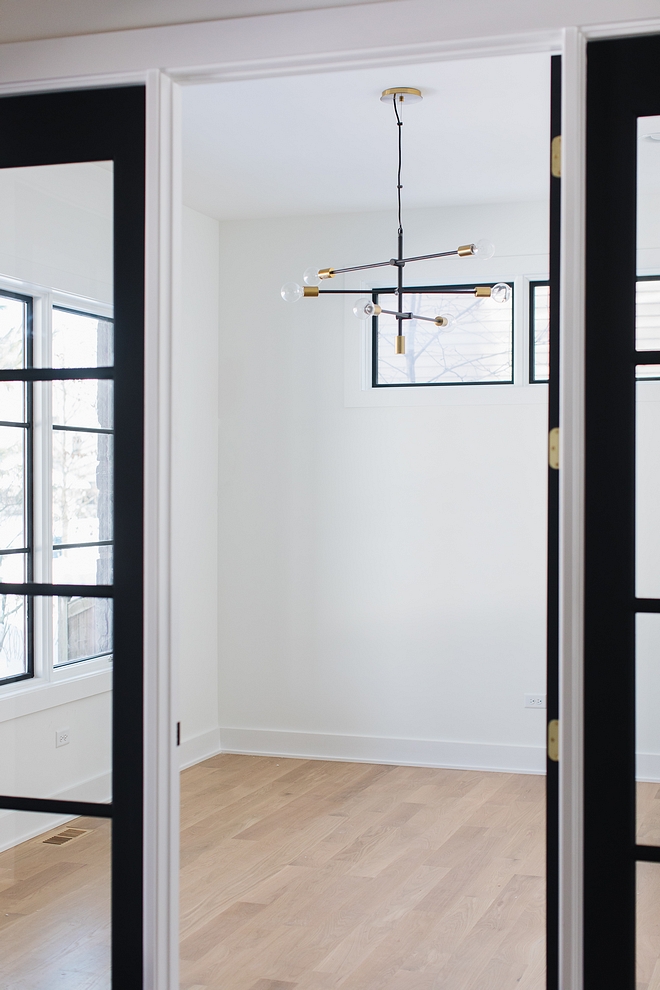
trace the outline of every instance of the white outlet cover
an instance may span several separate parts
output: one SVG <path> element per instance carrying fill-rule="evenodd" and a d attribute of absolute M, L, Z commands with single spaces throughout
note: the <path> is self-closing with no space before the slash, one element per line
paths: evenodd
<path fill-rule="evenodd" d="M 55 744 L 57 748 L 70 744 L 70 728 L 66 727 L 67 728 L 57 729 L 56 732 L 56 740 Z"/>
<path fill-rule="evenodd" d="M 546 709 L 546 694 L 525 694 L 524 699 L 524 708 L 542 709 Z"/>

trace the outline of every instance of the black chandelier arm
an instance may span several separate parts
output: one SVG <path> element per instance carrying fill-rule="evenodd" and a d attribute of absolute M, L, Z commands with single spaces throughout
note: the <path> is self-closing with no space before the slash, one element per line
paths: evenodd
<path fill-rule="evenodd" d="M 393 315 L 398 321 L 409 320 L 415 320 L 431 322 L 435 323 L 437 325 L 443 325 L 438 323 L 438 320 L 443 320 L 443 317 L 427 317 L 418 315 L 411 312 L 404 312 L 392 311 L 381 309 L 380 314 Z"/>
<path fill-rule="evenodd" d="M 334 275 L 389 266 L 400 268 L 409 263 L 446 257 L 453 257 L 457 256 L 462 257 L 472 255 L 473 244 L 469 244 L 450 251 L 440 252 L 419 256 L 398 259 L 393 257 L 387 261 L 377 263 L 355 266 L 340 268 L 332 268 L 320 270 L 329 273 L 328 277 L 333 277 Z"/>
<path fill-rule="evenodd" d="M 403 295 L 431 294 L 450 295 L 455 295 L 464 294 L 475 295 L 475 288 L 443 289 L 432 288 L 423 288 L 419 289 L 413 288 L 408 289 L 404 288 Z M 337 294 L 376 295 L 395 292 L 399 291 L 395 289 L 386 287 L 380 287 L 372 289 L 323 289 L 319 288 L 318 294 Z"/>

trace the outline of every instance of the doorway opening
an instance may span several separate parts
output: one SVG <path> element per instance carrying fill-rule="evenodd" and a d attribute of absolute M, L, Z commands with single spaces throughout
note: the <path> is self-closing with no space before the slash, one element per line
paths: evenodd
<path fill-rule="evenodd" d="M 545 987 L 548 457 L 551 57 L 533 54 L 190 86 L 183 90 L 182 318 L 174 355 L 174 573 L 182 589 L 174 643 L 181 674 L 181 987 L 251 988 L 414 987 L 423 979 L 444 987 L 494 984 Z M 493 257 L 421 261 L 415 275 L 419 306 L 444 289 L 508 284 L 513 291 L 494 328 L 490 298 L 457 310 L 445 335 L 418 336 L 415 363 L 394 352 L 391 327 L 354 319 L 350 295 L 283 301 L 279 289 L 311 267 L 351 265 L 396 254 L 396 136 L 381 91 L 397 84 L 420 88 L 424 100 L 405 111 L 404 214 L 409 254 L 421 255 L 488 238 L 496 246 Z M 390 269 L 335 277 L 333 287 L 359 290 L 381 303 L 397 284 Z"/>

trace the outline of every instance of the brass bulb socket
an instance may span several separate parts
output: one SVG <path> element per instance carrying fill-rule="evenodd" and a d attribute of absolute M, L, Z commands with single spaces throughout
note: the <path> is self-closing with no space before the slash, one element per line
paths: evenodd
<path fill-rule="evenodd" d="M 475 296 L 478 298 L 487 297 L 491 297 L 491 286 L 476 286 L 474 292 Z"/>
<path fill-rule="evenodd" d="M 457 251 L 458 257 L 464 257 L 473 255 L 474 251 L 474 244 L 467 244 L 458 247 Z"/>
<path fill-rule="evenodd" d="M 329 268 L 325 268 L 327 269 L 322 269 L 318 271 L 318 277 L 322 279 L 326 279 L 335 277 L 335 273 L 333 269 Z"/>
<path fill-rule="evenodd" d="M 381 305 L 377 304 L 373 304 L 372 316 L 377 316 L 381 315 L 382 311 Z"/>
<path fill-rule="evenodd" d="M 448 318 L 443 316 L 439 316 L 434 319 L 435 324 L 439 327 L 444 327 L 448 326 L 449 322 Z"/>
<path fill-rule="evenodd" d="M 303 297 L 319 297 L 319 286 L 303 286 Z"/>
<path fill-rule="evenodd" d="M 405 336 L 401 335 L 397 335 L 395 338 L 395 354 L 400 355 L 405 354 Z"/>

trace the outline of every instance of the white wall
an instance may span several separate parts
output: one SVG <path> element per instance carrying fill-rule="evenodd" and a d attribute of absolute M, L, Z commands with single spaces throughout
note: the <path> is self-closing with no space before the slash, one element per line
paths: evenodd
<path fill-rule="evenodd" d="M 282 282 L 299 278 L 306 265 L 348 264 L 393 253 L 391 213 L 221 223 L 220 420 L 220 729 L 223 749 L 400 762 L 543 770 L 545 713 L 523 708 L 524 693 L 545 691 L 546 387 L 478 387 L 427 391 L 423 401 L 393 389 L 366 407 L 351 401 L 351 376 L 360 376 L 356 361 L 345 370 L 344 337 L 357 339 L 361 330 L 340 297 L 305 300 L 288 307 L 278 296 Z M 547 270 L 547 206 L 522 204 L 407 211 L 407 250 L 422 253 L 489 235 L 499 250 L 492 262 L 459 261 L 420 268 L 419 281 L 487 280 L 525 273 L 543 277 Z"/>
<path fill-rule="evenodd" d="M 173 340 L 172 423 L 172 582 L 173 586 L 172 647 L 180 683 L 181 765 L 191 764 L 219 750 L 218 711 L 218 553 L 217 538 L 218 516 L 218 404 L 219 222 L 183 207 L 182 252 L 183 294 L 180 323 Z"/>

